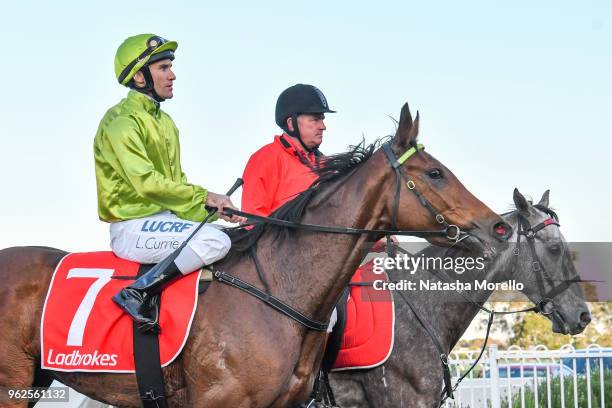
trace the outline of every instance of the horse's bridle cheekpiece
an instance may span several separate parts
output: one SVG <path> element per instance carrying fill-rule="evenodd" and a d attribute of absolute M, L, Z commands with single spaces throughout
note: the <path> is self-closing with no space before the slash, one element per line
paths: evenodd
<path fill-rule="evenodd" d="M 434 208 L 424 195 L 418 190 L 413 180 L 408 177 L 407 173 L 400 170 L 404 163 L 419 151 L 424 149 L 424 145 L 419 143 L 414 145 L 398 158 L 395 155 L 391 147 L 391 142 L 386 142 L 382 147 L 392 168 L 396 174 L 396 187 L 394 199 L 394 209 L 392 213 L 391 227 L 392 231 L 396 229 L 397 216 L 401 192 L 401 181 L 405 180 L 407 188 L 415 194 L 421 204 L 433 215 L 437 222 L 443 226 L 446 233 L 446 238 L 452 241 L 458 240 L 462 234 L 460 228 L 456 225 L 447 223 L 444 216 Z"/>
<path fill-rule="evenodd" d="M 558 295 L 568 289 L 571 284 L 582 281 L 579 277 L 564 279 L 559 285 L 555 286 L 555 282 L 548 273 L 544 267 L 537 254 L 535 244 L 536 234 L 543 229 L 551 225 L 560 226 L 557 214 L 552 210 L 537 203 L 534 207 L 550 216 L 537 225 L 532 227 L 527 218 L 521 212 L 517 212 L 518 225 L 517 238 L 517 244 L 513 252 L 514 256 L 514 269 L 518 261 L 518 257 L 520 250 L 521 237 L 524 236 L 530 249 L 532 259 L 531 266 L 535 276 L 542 299 L 536 305 L 536 312 L 547 316 L 556 313 L 553 300 Z M 545 292 L 545 283 L 544 279 L 550 284 L 551 288 L 548 292 Z M 545 307 L 549 304 L 553 305 L 550 310 L 546 312 Z"/>

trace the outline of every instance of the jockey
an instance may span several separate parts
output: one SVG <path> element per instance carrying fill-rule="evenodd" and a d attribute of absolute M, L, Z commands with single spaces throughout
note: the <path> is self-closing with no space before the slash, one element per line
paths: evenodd
<path fill-rule="evenodd" d="M 173 97 L 173 81 L 177 78 L 171 70 L 177 43 L 152 34 L 141 34 L 126 39 L 119 47 L 115 56 L 115 72 L 118 82 L 130 89 L 126 98 L 108 110 L 101 121 L 94 141 L 94 150 L 99 219 L 110 223 L 110 244 L 114 253 L 119 257 L 142 263 L 158 263 L 174 251 L 208 215 L 205 205 L 222 211 L 226 207 L 234 208 L 228 196 L 211 192 L 200 186 L 189 183 L 181 168 L 178 131 L 171 117 L 159 108 L 162 101 Z M 166 270 L 151 270 L 114 296 L 114 302 L 139 323 L 142 330 L 159 330 L 157 323 L 147 316 L 143 306 L 150 297 L 158 293 L 173 280 L 223 258 L 232 246 L 229 237 L 213 225 L 204 225 Z M 221 214 L 221 218 L 230 222 L 239 222 L 243 218 Z"/>
<path fill-rule="evenodd" d="M 266 216 L 309 187 L 317 177 L 311 170 L 317 163 L 321 155 L 319 149 L 326 127 L 324 123 L 325 113 L 336 113 L 328 105 L 325 97 L 319 89 L 311 85 L 297 84 L 282 92 L 277 100 L 275 116 L 276 123 L 285 133 L 275 136 L 273 142 L 262 147 L 251 156 L 245 168 L 243 176 L 242 210 L 254 214 Z"/>

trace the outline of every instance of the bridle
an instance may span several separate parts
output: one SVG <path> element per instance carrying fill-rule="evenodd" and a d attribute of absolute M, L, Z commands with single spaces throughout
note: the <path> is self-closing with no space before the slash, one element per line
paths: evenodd
<path fill-rule="evenodd" d="M 396 225 L 401 193 L 401 182 L 405 181 L 407 188 L 413 192 L 423 207 L 424 207 L 433 215 L 437 222 L 443 226 L 446 233 L 446 238 L 452 241 L 457 241 L 463 234 L 458 226 L 447 222 L 441 212 L 437 211 L 429 201 L 416 187 L 416 185 L 412 179 L 410 179 L 408 173 L 400 170 L 406 161 L 420 150 L 424 149 L 423 144 L 415 144 L 398 158 L 394 154 L 389 141 L 382 146 L 389 162 L 396 175 L 396 184 L 391 222 L 391 229 L 394 230 L 398 227 Z"/>
<path fill-rule="evenodd" d="M 391 141 L 387 141 L 382 147 L 391 167 L 394 171 L 396 176 L 396 187 L 394 195 L 390 229 L 368 229 L 330 226 L 309 224 L 256 215 L 232 209 L 224 209 L 225 213 L 246 217 L 251 221 L 250 225 L 265 223 L 284 227 L 317 232 L 353 235 L 371 234 L 394 235 L 409 235 L 423 237 L 433 235 L 441 235 L 452 241 L 457 241 L 471 234 L 461 231 L 458 226 L 447 223 L 443 216 L 416 187 L 414 182 L 405 171 L 400 170 L 408 160 L 425 147 L 421 144 L 414 144 L 398 158 L 391 148 Z M 212 275 L 220 282 L 235 287 L 259 299 L 274 309 L 296 321 L 309 329 L 317 331 L 326 331 L 329 323 L 318 321 L 309 317 L 271 294 L 263 269 L 256 254 L 256 250 L 252 247 L 250 252 L 259 278 L 264 287 L 264 291 L 251 284 L 220 270 L 216 270 Z M 431 231 L 419 231 L 397 230 L 397 219 L 401 190 L 401 184 L 404 179 L 407 188 L 415 194 L 419 201 L 435 218 L 438 223 L 442 225 L 443 229 Z"/>
<path fill-rule="evenodd" d="M 536 275 L 539 289 L 542 299 L 533 307 L 521 310 L 511 311 L 497 311 L 489 309 L 472 299 L 461 291 L 456 291 L 470 303 L 479 309 L 489 314 L 485 339 L 478 356 L 470 367 L 457 381 L 454 386 L 452 385 L 448 359 L 448 355 L 435 335 L 433 330 L 419 314 L 410 299 L 401 291 L 396 291 L 409 307 L 419 323 L 424 329 L 431 339 L 439 354 L 443 370 L 444 388 L 440 397 L 440 407 L 449 398 L 454 399 L 453 394 L 459 385 L 476 366 L 480 360 L 487 345 L 494 316 L 530 312 L 534 312 L 548 316 L 554 313 L 558 313 L 554 307 L 553 299 L 558 295 L 568 289 L 571 284 L 582 281 L 579 277 L 563 280 L 561 284 L 555 286 L 553 280 L 544 267 L 537 254 L 535 243 L 537 233 L 547 227 L 553 225 L 560 227 L 557 214 L 545 206 L 537 204 L 532 206 L 550 216 L 539 224 L 532 226 L 527 218 L 518 210 L 516 211 L 518 223 L 517 236 L 517 244 L 513 251 L 512 272 L 517 269 L 520 252 L 521 237 L 525 237 L 530 248 L 532 271 Z M 453 281 L 446 275 L 434 270 L 426 270 L 443 281 L 450 282 Z M 544 278 L 552 287 L 551 291 L 545 292 Z M 398 250 L 408 255 L 413 255 L 397 246 Z M 553 305 L 549 312 L 544 309 L 549 304 Z M 501 216 L 510 214 L 506 213 Z"/>
<path fill-rule="evenodd" d="M 571 284 L 582 281 L 579 277 L 564 279 L 560 284 L 555 286 L 555 281 L 546 270 L 537 253 L 535 243 L 537 233 L 548 226 L 553 225 L 560 227 L 558 216 L 554 211 L 540 204 L 533 205 L 533 207 L 547 214 L 549 217 L 532 228 L 526 216 L 517 210 L 518 227 L 517 234 L 517 244 L 513 252 L 514 257 L 513 270 L 517 267 L 518 259 L 520 252 L 521 237 L 525 237 L 531 253 L 531 270 L 535 276 L 539 292 L 542 298 L 539 302 L 536 303 L 539 313 L 546 316 L 552 315 L 558 313 L 554 306 L 554 298 L 569 288 Z M 551 288 L 547 293 L 545 290 L 545 283 L 548 283 Z M 544 310 L 548 304 L 552 305 L 549 311 Z"/>

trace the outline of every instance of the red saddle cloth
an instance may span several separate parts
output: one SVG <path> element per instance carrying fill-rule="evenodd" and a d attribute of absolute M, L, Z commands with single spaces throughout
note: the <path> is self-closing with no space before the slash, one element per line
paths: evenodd
<path fill-rule="evenodd" d="M 133 282 L 141 264 L 116 257 L 112 252 L 72 253 L 63 258 L 55 270 L 47 295 L 41 319 L 41 336 L 42 368 L 60 371 L 116 372 L 135 373 L 133 346 L 133 321 L 111 299 L 119 290 Z M 162 367 L 170 364 L 180 353 L 186 341 L 197 305 L 199 273 L 192 273 L 174 282 L 162 292 L 159 322 L 162 329 L 159 339 L 160 359 Z M 117 277 L 130 277 L 130 279 L 117 279 Z"/>
<path fill-rule="evenodd" d="M 347 320 L 342 345 L 332 370 L 343 370 L 375 367 L 385 362 L 391 354 L 394 338 L 394 306 L 392 294 L 387 290 L 376 290 L 371 286 L 351 286 L 349 298 L 347 304 Z M 386 274 L 377 274 L 372 271 L 372 262 L 363 265 L 357 270 L 352 279 L 351 283 L 366 282 L 372 282 L 376 280 L 388 281 Z"/>

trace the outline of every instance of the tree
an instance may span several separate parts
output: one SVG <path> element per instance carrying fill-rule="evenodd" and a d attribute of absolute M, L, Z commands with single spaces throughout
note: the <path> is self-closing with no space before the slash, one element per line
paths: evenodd
<path fill-rule="evenodd" d="M 541 343 L 551 349 L 556 349 L 566 344 L 570 344 L 577 348 L 584 348 L 591 344 L 596 343 L 603 347 L 612 347 L 612 318 L 610 315 L 610 310 L 612 302 L 599 302 L 597 303 L 589 303 L 592 320 L 583 333 L 575 336 L 556 334 L 551 331 L 551 322 L 543 316 L 530 313 L 519 318 L 513 326 L 514 335 L 510 340 L 510 345 L 517 345 L 523 348 L 528 348 Z"/>

